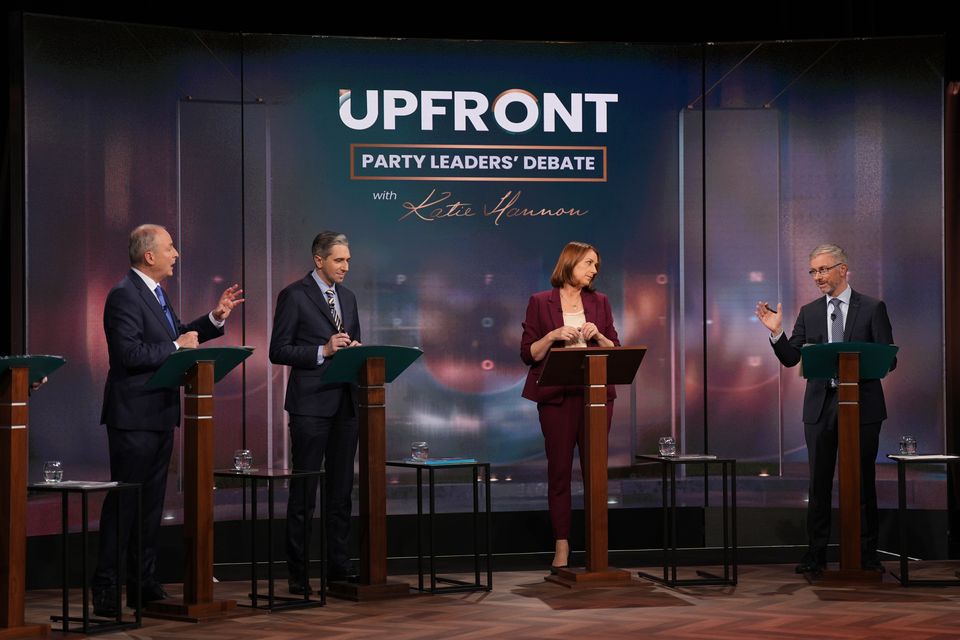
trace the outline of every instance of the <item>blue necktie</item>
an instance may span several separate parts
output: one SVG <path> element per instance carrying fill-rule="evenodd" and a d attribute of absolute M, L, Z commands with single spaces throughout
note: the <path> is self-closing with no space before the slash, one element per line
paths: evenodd
<path fill-rule="evenodd" d="M 172 313 L 167 304 L 165 298 L 162 288 L 158 285 L 155 290 L 155 293 L 170 326 L 170 327 L 175 335 L 177 334 L 176 327 Z"/>

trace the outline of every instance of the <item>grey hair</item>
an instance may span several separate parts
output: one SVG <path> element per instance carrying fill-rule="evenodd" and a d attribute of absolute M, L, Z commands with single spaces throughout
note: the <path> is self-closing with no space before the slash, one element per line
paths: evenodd
<path fill-rule="evenodd" d="M 325 258 L 331 254 L 333 246 L 338 245 L 349 247 L 349 243 L 346 235 L 338 232 L 326 230 L 319 233 L 314 239 L 312 245 L 312 252 L 314 256 Z"/>
<path fill-rule="evenodd" d="M 838 245 L 829 243 L 825 243 L 817 246 L 810 253 L 809 257 L 810 261 L 818 255 L 825 254 L 832 255 L 839 263 L 848 264 L 848 258 L 843 248 Z"/>
<path fill-rule="evenodd" d="M 130 263 L 133 267 L 142 263 L 146 252 L 153 250 L 156 244 L 156 236 L 159 231 L 165 231 L 164 226 L 153 224 L 144 224 L 137 227 L 130 233 L 128 245 L 128 251 Z"/>

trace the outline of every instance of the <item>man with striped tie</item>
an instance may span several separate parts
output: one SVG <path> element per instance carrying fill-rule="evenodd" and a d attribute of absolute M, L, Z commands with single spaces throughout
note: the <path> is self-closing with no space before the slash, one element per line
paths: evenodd
<path fill-rule="evenodd" d="M 786 338 L 782 325 L 782 305 L 778 304 L 775 313 L 764 301 L 757 304 L 756 315 L 771 333 L 770 340 L 776 355 L 784 366 L 791 367 L 800 362 L 802 345 L 832 342 L 860 342 L 893 343 L 891 325 L 884 302 L 852 290 L 847 283 L 848 260 L 844 250 L 835 244 L 821 244 L 810 253 L 809 274 L 823 295 L 801 308 L 790 338 Z M 830 535 L 833 479 L 838 447 L 837 382 L 830 380 L 807 379 L 803 406 L 803 418 L 810 477 L 807 517 L 808 549 L 796 569 L 797 573 L 818 573 L 826 564 L 826 550 Z M 862 568 L 869 570 L 884 570 L 877 557 L 878 517 L 875 478 L 875 465 L 882 422 L 887 416 L 881 380 L 860 380 L 860 447 L 861 469 L 861 542 Z"/>
<path fill-rule="evenodd" d="M 360 344 L 360 327 L 355 295 L 343 285 L 351 257 L 346 235 L 325 230 L 317 235 L 312 246 L 314 269 L 302 279 L 286 287 L 278 296 L 270 345 L 271 363 L 291 366 L 284 407 L 288 413 L 293 468 L 299 470 L 325 470 L 328 575 L 331 580 L 344 580 L 353 575 L 347 546 L 351 513 L 354 463 L 358 443 L 357 390 L 353 384 L 322 383 L 320 376 L 339 350 Z M 291 481 L 287 512 L 287 552 L 289 592 L 299 595 L 311 593 L 303 541 L 309 538 L 316 497 L 316 479 Z"/>

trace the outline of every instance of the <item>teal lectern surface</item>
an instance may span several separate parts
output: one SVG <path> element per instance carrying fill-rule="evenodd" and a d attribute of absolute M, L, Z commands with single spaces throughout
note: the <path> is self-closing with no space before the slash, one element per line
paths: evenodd
<path fill-rule="evenodd" d="M 37 382 L 65 364 L 65 360 L 62 356 L 44 355 L 21 355 L 17 356 L 6 356 L 0 357 L 0 375 L 12 368 L 25 367 L 29 368 L 29 383 L 32 384 Z"/>
<path fill-rule="evenodd" d="M 183 385 L 183 379 L 188 370 L 196 363 L 202 361 L 214 361 L 214 382 L 218 382 L 228 373 L 253 353 L 253 347 L 219 347 L 188 349 L 181 349 L 171 354 L 163 364 L 144 386 L 149 389 L 160 388 L 175 388 Z"/>
<path fill-rule="evenodd" d="M 811 379 L 829 379 L 838 377 L 838 354 L 843 353 L 859 353 L 859 379 L 881 379 L 885 377 L 899 349 L 896 345 L 862 342 L 835 342 L 831 343 L 804 345 L 801 351 L 801 376 Z"/>
<path fill-rule="evenodd" d="M 367 359 L 372 358 L 384 358 L 386 367 L 384 382 L 391 383 L 406 369 L 424 353 L 420 348 L 410 347 L 383 345 L 376 346 L 360 346 L 345 348 L 337 351 L 335 357 L 330 358 L 330 363 L 322 376 L 322 381 L 330 383 L 338 382 L 360 384 L 360 371 Z"/>

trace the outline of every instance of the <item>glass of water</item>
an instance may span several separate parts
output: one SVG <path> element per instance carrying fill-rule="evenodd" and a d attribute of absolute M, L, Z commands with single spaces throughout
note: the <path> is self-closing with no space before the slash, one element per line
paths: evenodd
<path fill-rule="evenodd" d="M 411 442 L 411 460 L 415 462 L 422 462 L 429 459 L 429 447 L 426 441 Z"/>
<path fill-rule="evenodd" d="M 46 461 L 43 466 L 43 478 L 45 483 L 60 483 L 63 479 L 63 469 L 61 461 Z"/>
<path fill-rule="evenodd" d="M 917 441 L 915 437 L 908 435 L 903 435 L 900 440 L 899 447 L 899 455 L 916 455 L 918 451 Z"/>
<path fill-rule="evenodd" d="M 659 437 L 658 446 L 660 455 L 664 457 L 671 457 L 676 455 L 676 440 L 671 436 Z"/>
<path fill-rule="evenodd" d="M 251 469 L 253 461 L 253 457 L 249 449 L 239 449 L 234 452 L 234 466 L 237 471 L 243 472 L 248 471 Z"/>

